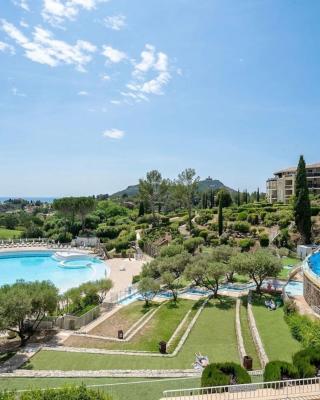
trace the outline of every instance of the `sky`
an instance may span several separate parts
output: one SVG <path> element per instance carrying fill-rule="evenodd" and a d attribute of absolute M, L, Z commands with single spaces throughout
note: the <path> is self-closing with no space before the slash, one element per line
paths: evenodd
<path fill-rule="evenodd" d="M 277 170 L 297 164 L 299 155 L 303 153 L 308 163 L 320 162 L 320 86 L 319 82 L 320 60 L 320 2 L 315 0 L 37 0 L 1 0 L 0 8 L 0 196 L 56 196 L 112 193 L 135 183 L 150 170 L 158 169 L 164 177 L 174 179 L 183 169 L 193 167 L 201 178 L 212 177 L 235 189 L 265 190 L 265 180 Z"/>

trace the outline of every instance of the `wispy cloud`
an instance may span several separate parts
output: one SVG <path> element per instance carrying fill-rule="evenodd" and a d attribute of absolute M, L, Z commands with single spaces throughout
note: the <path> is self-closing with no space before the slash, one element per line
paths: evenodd
<path fill-rule="evenodd" d="M 26 11 L 30 11 L 29 5 L 27 0 L 12 0 L 12 3 L 17 6 L 21 8 Z"/>
<path fill-rule="evenodd" d="M 15 96 L 22 97 L 26 97 L 26 94 L 20 91 L 18 88 L 14 87 L 11 90 L 12 95 Z"/>
<path fill-rule="evenodd" d="M 87 96 L 90 94 L 86 91 L 80 91 L 76 94 L 78 94 L 78 96 Z"/>
<path fill-rule="evenodd" d="M 122 139 L 124 137 L 125 133 L 124 131 L 117 129 L 111 129 L 104 131 L 103 134 L 104 137 L 112 139 Z"/>
<path fill-rule="evenodd" d="M 89 63 L 92 59 L 92 53 L 96 52 L 96 47 L 92 44 L 90 42 L 79 40 L 73 45 L 71 45 L 64 41 L 55 39 L 53 34 L 49 31 L 39 27 L 35 27 L 32 34 L 33 38 L 31 39 L 27 38 L 21 31 L 12 24 L 4 20 L 0 20 L 0 27 L 4 30 L 6 34 L 25 50 L 25 56 L 29 59 L 35 62 L 48 65 L 54 67 L 65 64 L 68 65 L 74 65 L 76 69 L 82 72 L 85 71 L 85 65 Z"/>
<path fill-rule="evenodd" d="M 0 52 L 7 52 L 13 55 L 14 53 L 15 55 L 15 50 L 13 46 L 4 42 L 0 41 Z"/>
<path fill-rule="evenodd" d="M 98 4 L 103 2 L 107 2 L 109 0 L 43 0 L 42 17 L 49 23 L 54 26 L 62 24 L 64 21 L 68 20 L 70 21 L 75 20 L 79 13 L 80 9 L 83 9 L 89 11 L 95 9 Z"/>
<path fill-rule="evenodd" d="M 105 74 L 104 73 L 101 77 L 101 80 L 104 81 L 109 81 L 111 78 L 109 75 Z"/>
<path fill-rule="evenodd" d="M 19 23 L 21 27 L 25 28 L 29 28 L 29 24 L 25 21 L 23 20 L 22 19 Z"/>
<path fill-rule="evenodd" d="M 126 24 L 126 18 L 124 15 L 118 14 L 120 15 L 108 16 L 105 18 L 104 19 L 104 25 L 108 28 L 118 31 L 124 28 Z"/>
<path fill-rule="evenodd" d="M 120 105 L 121 103 L 121 101 L 119 100 L 111 100 L 110 103 L 116 105 Z"/>
<path fill-rule="evenodd" d="M 110 46 L 108 46 L 104 45 L 103 48 L 102 54 L 106 57 L 109 62 L 114 63 L 118 63 L 122 61 L 127 58 L 127 54 Z"/>

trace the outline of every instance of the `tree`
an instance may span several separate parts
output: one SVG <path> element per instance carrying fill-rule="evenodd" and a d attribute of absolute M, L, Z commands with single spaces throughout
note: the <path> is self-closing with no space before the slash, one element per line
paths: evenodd
<path fill-rule="evenodd" d="M 234 274 L 236 271 L 235 265 L 230 263 L 231 258 L 239 252 L 239 250 L 228 245 L 220 245 L 222 246 L 215 247 L 211 252 L 210 258 L 215 261 L 223 263 L 226 265 L 226 275 L 228 282 L 232 282 L 233 280 Z"/>
<path fill-rule="evenodd" d="M 218 230 L 219 236 L 221 236 L 223 232 L 223 201 L 219 202 L 218 213 Z"/>
<path fill-rule="evenodd" d="M 306 165 L 303 156 L 300 156 L 300 158 L 297 170 L 295 185 L 294 212 L 294 216 L 296 225 L 299 232 L 301 236 L 301 240 L 302 244 L 311 244 L 311 210 L 308 185 L 306 173 Z"/>
<path fill-rule="evenodd" d="M 232 258 L 231 262 L 237 264 L 237 272 L 248 275 L 255 283 L 257 292 L 260 293 L 262 284 L 267 277 L 276 277 L 280 272 L 282 268 L 281 261 L 276 257 L 269 251 L 264 249 L 261 249 L 252 254 L 248 253 L 242 253 L 236 256 L 236 258 Z"/>
<path fill-rule="evenodd" d="M 204 245 L 205 241 L 202 237 L 194 237 L 196 238 L 192 238 L 185 240 L 183 244 L 186 250 L 193 255 L 194 255 L 195 251 L 202 245 Z"/>
<path fill-rule="evenodd" d="M 203 192 L 202 195 L 201 200 L 202 204 L 202 208 L 205 209 L 209 208 L 208 207 L 208 196 L 207 192 Z"/>
<path fill-rule="evenodd" d="M 162 285 L 163 283 L 172 294 L 174 302 L 176 302 L 178 298 L 178 290 L 180 286 L 178 283 L 174 274 L 168 271 L 167 271 L 163 273 L 161 277 Z"/>
<path fill-rule="evenodd" d="M 256 198 L 257 202 L 260 202 L 260 191 L 258 186 Z"/>
<path fill-rule="evenodd" d="M 188 222 L 189 230 L 192 231 L 192 212 L 194 197 L 198 187 L 198 183 L 200 178 L 196 176 L 196 173 L 194 169 L 188 168 L 181 172 L 178 176 L 175 186 L 175 195 L 182 200 L 182 202 L 187 209 L 188 213 Z"/>
<path fill-rule="evenodd" d="M 50 281 L 34 282 L 18 281 L 11 285 L 5 285 L 0 287 L 0 329 L 14 332 L 20 337 L 21 345 L 23 347 L 35 332 L 46 315 L 53 313 L 56 309 L 58 301 L 58 290 Z"/>
<path fill-rule="evenodd" d="M 83 231 L 85 228 L 85 219 L 87 215 L 95 209 L 95 207 L 96 203 L 94 198 L 92 197 L 77 197 L 79 198 L 75 198 L 74 203 L 75 201 L 75 211 L 77 215 L 79 215 L 81 222 Z"/>
<path fill-rule="evenodd" d="M 237 195 L 237 206 L 239 207 L 241 204 L 240 190 L 238 188 Z"/>
<path fill-rule="evenodd" d="M 202 256 L 197 258 L 194 263 L 187 266 L 185 273 L 187 279 L 192 281 L 195 285 L 203 287 L 213 292 L 213 297 L 217 297 L 218 293 L 219 287 L 220 282 L 225 275 L 227 270 L 226 264 L 221 262 L 215 261 L 207 254 L 203 254 Z"/>
<path fill-rule="evenodd" d="M 167 181 L 163 179 L 161 173 L 156 170 L 152 170 L 146 174 L 146 179 L 139 179 L 139 193 L 142 200 L 146 202 L 150 205 L 153 218 L 153 223 L 155 226 L 156 218 L 155 214 L 157 205 L 161 204 L 168 189 L 168 185 Z"/>
<path fill-rule="evenodd" d="M 156 296 L 160 289 L 160 284 L 152 278 L 150 277 L 145 277 L 140 280 L 138 284 L 138 289 L 145 302 L 146 307 L 150 306 L 149 305 L 149 302 Z"/>
<path fill-rule="evenodd" d="M 98 293 L 99 304 L 102 304 L 106 298 L 107 295 L 113 286 L 113 282 L 109 279 L 101 279 L 94 282 L 95 286 L 96 285 Z"/>
<path fill-rule="evenodd" d="M 222 203 L 222 207 L 228 207 L 232 205 L 232 198 L 229 191 L 225 190 L 226 189 L 221 189 L 218 193 L 217 197 L 218 199 L 219 204 Z"/>
<path fill-rule="evenodd" d="M 212 188 L 210 191 L 210 208 L 212 209 L 215 205 L 215 196 L 214 191 Z"/>
<path fill-rule="evenodd" d="M 144 215 L 145 213 L 144 202 L 142 201 L 140 201 L 139 208 L 138 216 L 140 217 Z"/>

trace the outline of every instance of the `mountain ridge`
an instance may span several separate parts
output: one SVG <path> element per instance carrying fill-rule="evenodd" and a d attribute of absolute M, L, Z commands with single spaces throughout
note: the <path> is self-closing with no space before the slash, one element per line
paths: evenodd
<path fill-rule="evenodd" d="M 224 189 L 228 191 L 232 194 L 233 194 L 237 191 L 227 186 L 219 180 L 217 179 L 213 179 L 210 177 L 207 178 L 199 181 L 198 188 L 199 192 L 201 193 L 209 190 L 212 189 L 215 191 L 222 189 Z M 129 197 L 131 197 L 136 196 L 139 192 L 139 185 L 137 184 L 135 185 L 130 185 L 125 189 L 116 192 L 111 195 L 111 197 L 121 197 L 125 195 Z"/>

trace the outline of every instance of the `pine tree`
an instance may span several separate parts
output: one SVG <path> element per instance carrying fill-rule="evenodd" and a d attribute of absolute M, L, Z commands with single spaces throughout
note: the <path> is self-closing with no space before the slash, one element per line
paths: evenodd
<path fill-rule="evenodd" d="M 139 217 L 144 215 L 145 213 L 144 203 L 142 200 L 139 205 L 139 211 L 138 215 Z"/>
<path fill-rule="evenodd" d="M 218 228 L 219 236 L 221 236 L 223 232 L 223 205 L 221 200 L 219 201 L 218 216 Z"/>
<path fill-rule="evenodd" d="M 298 230 L 301 236 L 301 240 L 302 244 L 311 244 L 311 208 L 309 196 L 309 192 L 307 179 L 306 172 L 306 165 L 303 156 L 300 156 L 300 158 L 297 170 L 295 185 L 294 213 L 295 221 Z"/>

